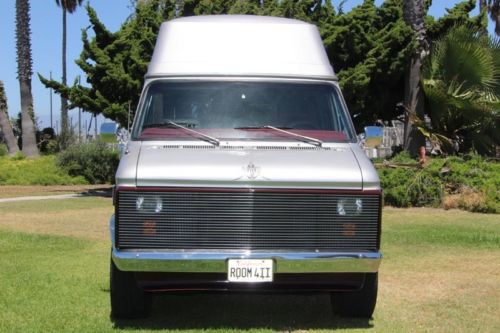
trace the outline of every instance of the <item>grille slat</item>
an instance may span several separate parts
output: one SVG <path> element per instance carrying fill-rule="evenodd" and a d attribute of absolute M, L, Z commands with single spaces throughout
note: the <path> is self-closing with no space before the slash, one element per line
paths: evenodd
<path fill-rule="evenodd" d="M 379 195 L 348 195 L 332 194 L 248 192 L 239 193 L 217 192 L 157 192 L 121 191 L 118 196 L 117 223 L 117 240 L 120 248 L 171 249 L 248 249 L 313 250 L 320 249 L 337 250 L 375 250 L 378 245 L 378 233 Z M 136 211 L 136 200 L 138 196 L 145 197 L 144 202 L 149 202 L 148 211 Z M 162 201 L 162 210 L 158 213 L 153 213 L 155 201 Z M 341 201 L 347 214 L 339 215 L 337 211 L 337 205 Z M 355 202 L 360 197 L 363 201 L 361 210 L 357 210 Z"/>

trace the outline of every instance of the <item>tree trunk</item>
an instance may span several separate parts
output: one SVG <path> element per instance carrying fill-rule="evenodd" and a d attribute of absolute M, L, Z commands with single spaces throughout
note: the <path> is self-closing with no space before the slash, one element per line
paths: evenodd
<path fill-rule="evenodd" d="M 30 34 L 30 13 L 29 15 L 30 6 L 28 0 L 16 0 L 16 41 L 18 69 L 18 77 L 20 85 L 21 105 L 22 147 L 23 153 L 27 156 L 38 156 L 39 152 L 36 143 L 33 109 L 33 101 L 31 87 L 32 63 Z"/>
<path fill-rule="evenodd" d="M 19 150 L 16 137 L 14 135 L 11 124 L 9 120 L 8 114 L 6 109 L 0 109 L 0 127 L 2 130 L 4 137 L 8 147 L 8 152 L 11 156 L 16 154 Z"/>
<path fill-rule="evenodd" d="M 62 8 L 63 25 L 62 30 L 63 28 L 62 49 L 62 84 L 66 86 L 67 84 L 66 61 L 67 28 L 66 19 L 66 9 Z M 69 133 L 68 122 L 68 106 L 67 99 L 61 95 L 61 135 L 66 141 Z"/>
<path fill-rule="evenodd" d="M 38 149 L 36 143 L 35 128 L 33 120 L 33 103 L 31 87 L 31 80 L 26 81 L 20 81 L 21 107 L 21 115 L 22 137 L 22 152 L 27 156 L 33 157 L 39 155 Z"/>
<path fill-rule="evenodd" d="M 420 56 L 414 56 L 411 61 L 410 67 L 406 75 L 405 96 L 405 110 L 406 112 L 404 134 L 404 146 L 405 150 L 409 151 L 410 155 L 414 157 L 418 155 L 419 149 L 421 146 L 425 146 L 425 139 L 423 136 L 414 125 L 412 119 L 415 116 L 423 120 L 425 116 L 424 107 L 424 98 L 420 83 L 421 77 L 421 71 L 422 61 Z"/>
<path fill-rule="evenodd" d="M 11 156 L 17 153 L 19 149 L 16 137 L 14 135 L 7 111 L 8 108 L 7 103 L 7 99 L 5 93 L 4 86 L 2 81 L 0 81 L 0 128 L 2 131 L 3 135 L 8 147 L 8 152 Z"/>
<path fill-rule="evenodd" d="M 428 46 L 426 39 L 426 32 L 424 23 L 425 11 L 424 0 L 404 0 L 403 5 L 403 13 L 405 22 L 410 25 L 416 34 L 418 46 L 411 60 L 409 69 L 406 74 L 405 97 L 404 103 L 406 112 L 404 138 L 404 149 L 410 152 L 411 156 L 418 156 L 419 147 L 425 146 L 425 140 L 423 136 L 414 125 L 413 120 L 415 116 L 423 120 L 425 115 L 424 110 L 424 96 L 420 85 L 421 77 L 421 69 L 423 61 L 427 53 Z"/>

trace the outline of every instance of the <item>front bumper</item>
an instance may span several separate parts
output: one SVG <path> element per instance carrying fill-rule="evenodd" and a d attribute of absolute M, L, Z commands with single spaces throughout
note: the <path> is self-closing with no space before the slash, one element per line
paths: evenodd
<path fill-rule="evenodd" d="M 227 272 L 227 259 L 274 259 L 274 273 L 370 273 L 377 272 L 379 267 L 382 256 L 380 252 L 341 252 L 319 251 L 304 252 L 292 251 L 261 251 L 239 250 L 230 251 L 226 250 L 144 250 L 140 249 L 128 250 L 120 250 L 115 248 L 114 243 L 114 215 L 110 221 L 110 230 L 112 242 L 112 258 L 116 266 L 122 271 L 145 272 L 172 272 L 195 273 L 222 273 Z"/>
<path fill-rule="evenodd" d="M 112 256 L 114 263 L 120 270 L 140 272 L 180 272 L 203 273 L 222 273 L 227 271 L 227 259 L 274 259 L 274 272 L 279 273 L 358 273 L 377 272 L 382 255 L 378 252 L 288 252 L 246 251 L 226 251 L 216 252 L 212 250 L 174 251 L 166 250 L 158 251 L 136 250 L 126 250 L 120 251 L 113 247 Z"/>

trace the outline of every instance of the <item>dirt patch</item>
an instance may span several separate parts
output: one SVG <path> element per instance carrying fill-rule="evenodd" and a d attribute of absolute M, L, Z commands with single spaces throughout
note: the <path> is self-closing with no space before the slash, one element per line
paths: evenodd
<path fill-rule="evenodd" d="M 8 185 L 0 186 L 0 198 L 10 198 L 28 196 L 36 196 L 53 195 L 62 194 L 81 193 L 85 193 L 99 191 L 107 192 L 111 191 L 111 185 L 67 185 L 45 186 L 38 185 L 30 186 L 14 186 Z"/>

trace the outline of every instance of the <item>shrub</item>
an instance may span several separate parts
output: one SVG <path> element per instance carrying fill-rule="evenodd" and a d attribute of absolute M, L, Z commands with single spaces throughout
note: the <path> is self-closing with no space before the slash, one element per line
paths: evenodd
<path fill-rule="evenodd" d="M 465 209 L 465 206 L 469 206 L 468 210 L 480 212 L 495 212 L 500 213 L 500 164 L 497 162 L 490 162 L 486 159 L 478 155 L 468 155 L 461 157 L 451 157 L 445 160 L 441 160 L 441 166 L 450 170 L 440 176 L 446 187 L 446 192 L 450 194 L 461 194 L 465 196 L 472 193 L 478 194 L 484 198 L 484 203 L 470 206 L 463 203 L 459 208 Z"/>
<path fill-rule="evenodd" d="M 58 165 L 67 171 L 71 176 L 83 176 L 90 184 L 107 183 L 113 183 L 115 174 L 119 161 L 119 152 L 111 148 L 106 144 L 100 141 L 94 141 L 90 143 L 70 146 L 70 147 L 58 155 Z"/>
<path fill-rule="evenodd" d="M 52 128 L 45 128 L 42 133 L 46 140 L 43 144 L 41 148 L 41 152 L 48 154 L 53 154 L 65 151 L 67 149 L 72 146 L 77 145 L 78 138 L 73 128 L 70 128 L 69 132 L 63 134 L 62 132 L 60 135 L 55 135 Z"/>
<path fill-rule="evenodd" d="M 424 170 L 417 170 L 409 168 L 405 169 L 383 169 L 379 170 L 379 175 L 381 180 L 381 184 L 384 191 L 384 203 L 398 207 L 412 207 L 429 206 L 436 207 L 440 205 L 443 192 L 443 187 L 440 181 L 431 176 Z"/>
<path fill-rule="evenodd" d="M 420 169 L 399 167 L 395 168 L 378 167 L 378 171 L 384 193 L 384 203 L 398 207 L 438 206 L 442 205 L 445 208 L 458 208 L 476 212 L 495 212 L 500 213 L 500 164 L 496 162 L 489 162 L 485 159 L 477 155 L 468 155 L 466 156 L 456 156 L 445 158 L 430 158 L 425 168 Z M 407 156 L 397 156 L 391 160 L 391 164 L 415 162 L 414 160 L 409 160 Z"/>
<path fill-rule="evenodd" d="M 56 160 L 54 156 L 44 156 L 34 159 L 26 158 L 21 154 L 19 154 L 12 158 L 4 157 L 0 157 L 0 185 L 66 185 L 85 184 L 88 182 L 82 177 L 73 177 L 56 165 Z"/>

